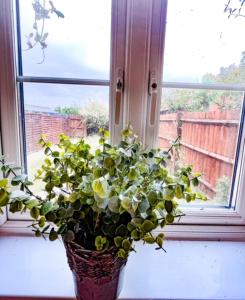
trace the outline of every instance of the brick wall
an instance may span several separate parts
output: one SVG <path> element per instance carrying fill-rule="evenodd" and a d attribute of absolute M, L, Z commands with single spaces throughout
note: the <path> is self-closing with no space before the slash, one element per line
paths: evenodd
<path fill-rule="evenodd" d="M 59 134 L 63 133 L 71 137 L 82 137 L 86 136 L 86 122 L 84 118 L 80 116 L 65 116 L 53 114 L 45 113 L 26 112 L 25 116 L 26 132 L 27 152 L 30 153 L 35 152 L 41 150 L 38 142 L 40 138 L 41 134 L 46 134 L 48 140 L 54 143 L 58 143 Z"/>

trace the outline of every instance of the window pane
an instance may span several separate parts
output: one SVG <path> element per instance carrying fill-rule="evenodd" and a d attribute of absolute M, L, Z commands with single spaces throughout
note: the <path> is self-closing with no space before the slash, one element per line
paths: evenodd
<path fill-rule="evenodd" d="M 84 1 L 76 0 L 59 0 L 53 1 L 56 9 L 56 13 L 49 10 L 52 8 L 49 1 L 19 0 L 20 6 L 21 39 L 22 45 L 23 69 L 24 75 L 33 76 L 41 76 L 70 77 L 94 79 L 109 79 L 110 59 L 110 33 L 111 11 L 111 0 L 89 0 Z M 37 3 L 41 4 L 45 3 L 45 12 Z M 43 19 L 39 17 L 46 13 L 48 18 Z M 35 16 L 34 6 L 40 14 L 36 15 L 36 21 Z M 58 17 L 59 12 L 64 15 L 64 18 Z M 43 53 L 42 46 L 46 47 Z M 36 5 L 32 6 L 35 1 Z"/>
<path fill-rule="evenodd" d="M 85 137 L 85 140 L 91 145 L 92 151 L 98 146 L 98 135 L 97 131 L 100 126 L 108 127 L 109 101 L 109 87 L 85 86 L 76 86 L 56 84 L 38 84 L 26 83 L 24 86 L 25 112 L 27 160 L 28 172 L 30 178 L 34 178 L 35 173 L 42 162 L 44 155 L 38 142 L 40 138 L 41 134 L 46 134 L 48 140 L 54 143 L 58 143 L 59 134 L 63 133 L 71 137 L 74 141 L 81 137 Z M 39 191 L 42 186 L 40 182 L 33 188 Z"/>
<path fill-rule="evenodd" d="M 159 133 L 158 140 L 160 148 L 169 148 L 171 142 L 175 140 L 177 136 L 180 136 L 180 144 L 179 161 L 177 155 L 172 157 L 172 167 L 177 168 L 183 165 L 193 165 L 195 172 L 200 172 L 204 175 L 201 177 L 199 189 L 208 196 L 209 200 L 204 204 L 224 205 L 228 205 L 234 167 L 240 121 L 241 107 L 244 95 L 242 92 L 180 89 L 166 88 L 163 92 L 161 107 Z"/>
<path fill-rule="evenodd" d="M 164 63 L 164 72 L 163 81 L 201 83 L 199 82 L 212 83 L 245 83 L 245 50 L 243 37 L 245 32 L 244 17 L 232 17 L 228 18 L 228 14 L 224 12 L 225 4 L 229 1 L 219 0 L 187 0 L 183 1 L 175 0 L 170 0 L 168 4 L 167 20 Z"/>

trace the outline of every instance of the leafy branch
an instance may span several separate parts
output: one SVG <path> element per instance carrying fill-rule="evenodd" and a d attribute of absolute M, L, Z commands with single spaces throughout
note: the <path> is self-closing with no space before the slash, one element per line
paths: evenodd
<path fill-rule="evenodd" d="M 48 44 L 47 45 L 48 32 L 45 31 L 45 21 L 50 18 L 52 14 L 54 14 L 59 18 L 64 18 L 64 14 L 58 10 L 57 10 L 52 1 L 48 1 L 48 8 L 47 5 L 46 0 L 35 0 L 32 4 L 33 9 L 35 14 L 34 19 L 33 28 L 33 32 L 32 32 L 26 36 L 27 40 L 26 43 L 28 48 L 23 51 L 31 50 L 37 46 L 39 46 L 42 52 L 42 58 L 40 62 L 37 64 L 41 64 L 44 62 L 45 58 L 45 49 L 47 48 Z"/>
<path fill-rule="evenodd" d="M 243 13 L 243 11 L 245 0 L 236 0 L 237 4 L 236 6 L 232 5 L 232 0 L 228 0 L 228 1 L 225 5 L 224 13 L 228 13 L 228 18 L 230 18 L 232 16 L 236 18 L 239 17 L 245 17 L 245 13 Z"/>

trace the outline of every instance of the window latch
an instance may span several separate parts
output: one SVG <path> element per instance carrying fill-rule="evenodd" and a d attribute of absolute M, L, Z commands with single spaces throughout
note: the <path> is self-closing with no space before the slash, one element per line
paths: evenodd
<path fill-rule="evenodd" d="M 156 114 L 157 98 L 158 88 L 158 84 L 156 78 L 156 74 L 155 70 L 149 72 L 149 81 L 148 92 L 150 97 L 149 102 L 150 100 L 150 116 L 149 121 L 151 126 L 155 125 L 155 123 L 156 117 L 155 119 Z"/>
<path fill-rule="evenodd" d="M 118 69 L 117 72 L 116 88 L 115 111 L 115 124 L 118 125 L 119 125 L 120 121 L 121 109 L 122 96 L 124 87 L 124 73 L 122 69 Z"/>

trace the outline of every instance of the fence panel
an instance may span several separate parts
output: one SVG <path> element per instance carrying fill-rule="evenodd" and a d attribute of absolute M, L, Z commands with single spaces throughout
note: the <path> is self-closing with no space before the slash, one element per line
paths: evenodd
<path fill-rule="evenodd" d="M 189 164 L 193 165 L 195 170 L 203 173 L 202 182 L 202 188 L 209 196 L 213 197 L 215 193 L 215 187 L 220 177 L 225 176 L 231 178 L 233 170 L 236 148 L 236 144 L 239 126 L 239 111 L 235 110 L 228 111 L 224 111 L 214 110 L 216 111 L 200 112 L 182 112 L 167 114 L 161 114 L 160 119 L 159 142 L 159 146 L 166 149 L 174 139 L 179 135 L 181 138 L 181 159 L 184 164 Z"/>

